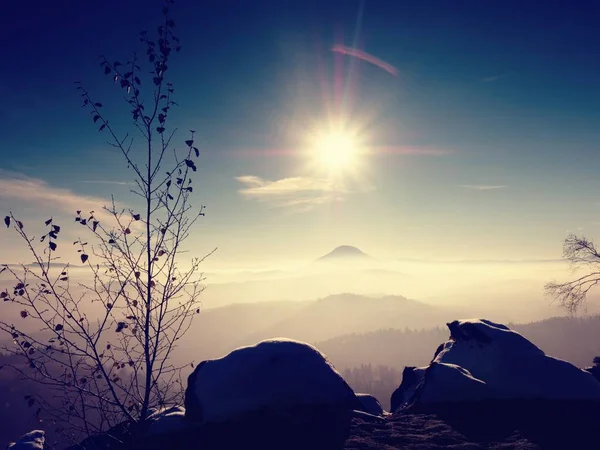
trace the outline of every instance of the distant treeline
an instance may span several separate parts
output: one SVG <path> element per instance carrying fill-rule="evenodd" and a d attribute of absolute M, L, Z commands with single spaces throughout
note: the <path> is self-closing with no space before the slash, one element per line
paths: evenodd
<path fill-rule="evenodd" d="M 377 398 L 385 410 L 389 412 L 391 393 L 398 387 L 401 377 L 402 371 L 383 365 L 378 365 L 374 367 L 370 364 L 363 364 L 358 367 L 343 370 L 342 375 L 351 387 L 358 393 L 368 393 Z"/>

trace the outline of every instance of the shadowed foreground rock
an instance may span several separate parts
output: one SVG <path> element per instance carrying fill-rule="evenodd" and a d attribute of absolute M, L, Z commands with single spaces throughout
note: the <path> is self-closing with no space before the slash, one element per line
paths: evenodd
<path fill-rule="evenodd" d="M 339 415 L 339 411 L 296 411 L 296 426 L 290 426 L 289 418 L 278 417 L 267 413 L 255 414 L 236 422 L 200 427 L 195 426 L 160 435 L 125 439 L 124 445 L 105 445 L 101 448 L 132 450 L 164 450 L 168 449 L 231 450 L 249 449 L 276 450 L 386 450 L 399 449 L 408 450 L 445 449 L 466 450 L 495 449 L 509 450 L 560 449 L 592 450 L 599 448 L 597 426 L 600 422 L 600 407 L 589 402 L 547 402 L 534 401 L 526 403 L 493 403 L 438 405 L 436 413 L 415 410 L 391 415 L 375 420 Z M 84 443 L 87 450 L 93 449 L 89 441 Z M 297 421 L 304 415 L 306 422 Z M 343 444 L 346 432 L 349 436 Z"/>
<path fill-rule="evenodd" d="M 435 450 L 439 449 L 472 450 L 495 449 L 500 450 L 536 450 L 542 448 L 515 433 L 500 440 L 488 439 L 474 439 L 463 434 L 435 415 L 402 413 L 389 416 L 383 421 L 379 423 L 366 422 L 360 419 L 354 419 L 351 427 L 350 436 L 345 445 L 343 450 Z"/>
<path fill-rule="evenodd" d="M 409 367 L 405 368 L 401 385 L 392 395 L 391 408 L 395 415 L 391 423 L 404 423 L 408 428 L 412 427 L 428 444 L 408 443 L 410 431 L 400 431 L 391 425 L 386 429 L 386 438 L 406 448 L 435 448 L 437 440 L 452 439 L 459 448 L 508 448 L 593 449 L 600 448 L 597 427 L 600 422 L 600 382 L 589 373 L 567 362 L 549 356 L 521 335 L 503 325 L 482 318 L 449 322 L 450 338 L 437 349 L 430 364 L 422 368 Z M 443 434 L 428 433 L 428 422 L 423 414 L 433 414 L 446 428 L 433 427 Z M 412 424 L 425 419 L 420 433 Z M 361 448 L 378 448 L 366 446 Z"/>
<path fill-rule="evenodd" d="M 305 450 L 309 449 L 322 450 L 341 450 L 348 436 L 352 419 L 350 411 L 327 407 L 299 407 L 289 411 L 289 415 L 284 415 L 270 411 L 257 412 L 249 414 L 233 421 L 201 425 L 185 419 L 170 431 L 154 434 L 148 433 L 148 429 L 137 429 L 133 427 L 128 430 L 118 427 L 105 434 L 88 439 L 80 444 L 71 447 L 67 450 L 83 449 L 90 450 L 159 450 L 193 448 L 204 450 L 238 450 L 244 448 L 268 450 Z M 112 434 L 116 439 L 109 438 L 107 434 Z"/>
<path fill-rule="evenodd" d="M 181 445 L 188 446 L 190 442 L 197 443 L 198 448 L 209 450 L 237 450 L 243 448 L 252 448 L 270 450 L 279 450 L 283 449 L 298 450 L 316 449 L 321 450 L 338 450 L 342 448 L 348 436 L 351 422 L 351 412 L 324 408 L 298 408 L 291 412 L 294 417 L 284 416 L 266 411 L 262 413 L 254 413 L 235 422 L 208 425 L 192 432 L 192 441 L 184 437 L 180 440 Z M 177 448 L 177 443 L 170 442 Z"/>
<path fill-rule="evenodd" d="M 446 403 L 457 403 L 496 400 L 502 402 L 509 400 L 532 400 L 541 399 L 561 401 L 600 401 L 600 382 L 589 372 L 581 369 L 568 362 L 549 356 L 523 336 L 503 325 L 484 319 L 470 319 L 447 323 L 450 333 L 449 339 L 438 348 L 429 366 L 421 368 L 405 368 L 401 385 L 391 396 L 391 413 L 414 406 L 422 406 Z"/>
<path fill-rule="evenodd" d="M 201 363 L 190 376 L 186 396 L 186 408 L 178 407 L 155 411 L 146 423 L 126 429 L 123 425 L 74 447 L 89 450 L 162 450 L 170 449 L 227 450 L 253 449 L 270 450 L 415 450 L 451 448 L 456 449 L 600 449 L 597 429 L 600 422 L 600 386 L 593 376 L 565 362 L 547 356 L 527 340 L 502 325 L 483 320 L 470 320 L 450 323 L 451 339 L 438 349 L 431 364 L 425 368 L 406 368 L 401 385 L 392 396 L 394 414 L 380 414 L 380 404 L 370 395 L 357 396 L 322 353 L 307 344 L 288 340 L 271 340 L 237 350 L 222 358 Z"/>
<path fill-rule="evenodd" d="M 42 430 L 34 430 L 22 436 L 21 436 L 17 442 L 11 443 L 8 445 L 7 450 L 43 450 L 45 445 L 45 432 Z"/>
<path fill-rule="evenodd" d="M 369 394 L 361 393 L 357 393 L 356 395 L 360 401 L 363 407 L 363 410 L 368 413 L 377 416 L 381 416 L 386 413 L 377 399 L 373 396 Z"/>
<path fill-rule="evenodd" d="M 238 348 L 222 358 L 201 362 L 189 376 L 185 397 L 185 408 L 177 407 L 154 413 L 149 422 L 126 429 L 117 428 L 83 443 L 87 450 L 108 448 L 130 450 L 198 447 L 203 450 L 222 450 L 243 448 L 301 450 L 309 449 L 340 450 L 348 436 L 353 410 L 364 411 L 365 408 L 351 388 L 322 353 L 308 344 L 287 339 L 270 339 L 249 347 Z"/>
<path fill-rule="evenodd" d="M 600 423 L 600 402 L 591 400 L 559 400 L 539 399 L 537 400 L 503 400 L 415 406 L 405 414 L 432 413 L 461 434 L 475 441 L 489 441 L 504 442 L 516 433 L 531 443 L 542 449 L 600 449 L 600 435 L 597 428 Z"/>
<path fill-rule="evenodd" d="M 275 414 L 280 413 L 291 416 L 289 411 L 313 406 L 344 410 L 363 409 L 362 405 L 351 388 L 329 361 L 326 356 L 310 345 L 302 342 L 286 339 L 269 339 L 252 346 L 238 348 L 222 358 L 205 361 L 199 364 L 188 378 L 188 384 L 185 394 L 185 414 L 186 418 L 199 424 L 216 424 L 235 420 L 239 417 L 262 411 L 271 411 Z"/>

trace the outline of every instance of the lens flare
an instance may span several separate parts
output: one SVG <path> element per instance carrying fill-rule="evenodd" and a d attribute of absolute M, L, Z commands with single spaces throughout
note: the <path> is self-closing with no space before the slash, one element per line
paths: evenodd
<path fill-rule="evenodd" d="M 358 49 L 349 47 L 342 45 L 336 45 L 332 47 L 331 51 L 337 53 L 345 55 L 352 56 L 365 61 L 378 67 L 384 70 L 389 73 L 393 76 L 398 76 L 398 71 L 395 67 L 388 63 L 370 54 Z"/>

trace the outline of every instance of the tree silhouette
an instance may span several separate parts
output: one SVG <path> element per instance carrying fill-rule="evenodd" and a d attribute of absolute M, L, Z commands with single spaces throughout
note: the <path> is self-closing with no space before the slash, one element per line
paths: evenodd
<path fill-rule="evenodd" d="M 140 41 L 145 51 L 145 58 L 135 57 L 124 63 L 101 59 L 102 69 L 122 91 L 132 119 L 134 133 L 122 135 L 103 113 L 103 107 L 81 83 L 76 83 L 82 99 L 100 133 L 108 133 L 110 145 L 118 150 L 133 173 L 135 187 L 131 192 L 143 200 L 141 211 L 120 208 L 114 198 L 102 213 L 77 211 L 74 221 L 85 230 L 91 242 L 80 238 L 73 243 L 81 262 L 91 274 L 91 282 L 78 282 L 71 279 L 71 265 L 61 263 L 57 253 L 61 240 L 61 227 L 52 217 L 45 221 L 45 233 L 37 240 L 12 212 L 4 218 L 5 225 L 21 238 L 34 264 L 16 266 L 4 265 L 0 271 L 14 280 L 14 288 L 0 293 L 0 299 L 20 306 L 19 316 L 13 319 L 0 311 L 0 329 L 10 335 L 13 343 L 4 350 L 23 357 L 28 365 L 13 365 L 26 377 L 46 386 L 44 397 L 27 396 L 28 405 L 37 408 L 36 415 L 56 423 L 56 431 L 79 437 L 105 431 L 118 424 L 145 421 L 154 409 L 180 403 L 183 386 L 179 367 L 170 363 L 170 355 L 200 309 L 200 295 L 203 289 L 200 266 L 204 258 L 193 258 L 185 270 L 180 263 L 182 246 L 196 221 L 204 215 L 204 207 L 193 208 L 189 200 L 193 192 L 192 178 L 200 152 L 194 141 L 194 130 L 182 149 L 171 144 L 176 130 L 170 127 L 169 114 L 175 105 L 174 89 L 168 78 L 171 57 L 180 50 L 179 40 L 174 33 L 175 24 L 170 15 L 173 0 L 165 0 L 163 10 L 163 19 L 152 38 L 148 32 L 140 33 Z M 101 311 L 98 315 L 89 313 L 91 304 Z M 25 332 L 32 329 L 32 321 L 37 332 Z"/>
<path fill-rule="evenodd" d="M 571 234 L 565 240 L 563 246 L 563 258 L 569 261 L 574 272 L 580 269 L 584 269 L 586 273 L 567 282 L 559 283 L 553 281 L 545 284 L 545 290 L 548 295 L 571 313 L 574 313 L 585 305 L 588 292 L 600 282 L 600 256 L 592 240 Z"/>

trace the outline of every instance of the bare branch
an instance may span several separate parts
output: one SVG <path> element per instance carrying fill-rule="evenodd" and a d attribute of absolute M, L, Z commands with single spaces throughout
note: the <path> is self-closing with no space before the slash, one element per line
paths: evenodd
<path fill-rule="evenodd" d="M 45 387 L 51 395 L 37 400 L 47 420 L 60 424 L 82 437 L 104 431 L 118 424 L 144 421 L 152 408 L 167 406 L 182 399 L 181 370 L 189 365 L 175 366 L 170 359 L 173 351 L 199 311 L 203 277 L 199 267 L 206 257 L 192 259 L 189 269 L 181 270 L 182 245 L 198 219 L 204 215 L 204 206 L 194 209 L 190 202 L 193 190 L 192 181 L 200 151 L 194 145 L 194 134 L 177 150 L 171 146 L 176 129 L 167 131 L 174 90 L 167 78 L 171 55 L 179 50 L 179 40 L 173 33 L 174 24 L 168 12 L 173 0 L 166 0 L 163 21 L 154 40 L 144 33 L 140 36 L 147 56 L 145 65 L 135 56 L 125 64 L 102 59 L 102 68 L 124 92 L 124 100 L 130 109 L 134 134 L 118 135 L 117 130 L 103 114 L 103 106 L 81 85 L 77 86 L 84 104 L 100 132 L 106 131 L 110 139 L 109 145 L 118 150 L 132 173 L 136 188 L 132 193 L 144 199 L 143 211 L 120 209 L 113 197 L 111 205 L 103 207 L 111 223 L 102 223 L 93 212 L 76 211 L 75 226 L 82 226 L 91 243 L 79 238 L 71 247 L 89 273 L 87 281 L 71 281 L 69 264 L 57 265 L 61 227 L 50 218 L 44 222 L 46 232 L 38 242 L 27 233 L 22 222 L 11 213 L 6 219 L 11 231 L 23 241 L 27 254 L 34 259 L 34 266 L 2 267 L 0 273 L 12 279 L 14 288 L 0 293 L 2 302 L 20 309 L 18 323 L 36 324 L 36 332 L 27 332 L 6 313 L 0 311 L 0 332 L 10 335 L 12 342 L 5 350 L 22 358 L 23 365 L 15 368 L 23 377 Z"/>
<path fill-rule="evenodd" d="M 590 290 L 600 283 L 600 255 L 597 251 L 593 242 L 582 236 L 581 237 L 571 234 L 565 240 L 563 246 L 563 256 L 570 264 L 573 271 L 574 272 L 583 268 L 587 270 L 587 274 L 564 283 L 550 282 L 545 285 L 545 292 L 552 300 L 557 302 L 560 306 L 566 308 L 569 313 L 573 314 L 585 306 L 587 300 L 587 296 Z"/>

